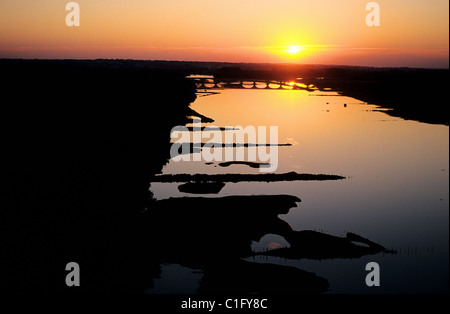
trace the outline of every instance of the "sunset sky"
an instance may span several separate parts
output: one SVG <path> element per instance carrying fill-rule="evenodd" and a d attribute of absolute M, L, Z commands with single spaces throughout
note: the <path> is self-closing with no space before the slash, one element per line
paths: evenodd
<path fill-rule="evenodd" d="M 449 67 L 449 0 L 378 0 L 381 10 L 381 27 L 368 27 L 365 22 L 368 13 L 365 9 L 368 0 L 210 0 L 78 0 L 80 7 L 80 27 L 69 27 L 65 24 L 67 0 L 0 0 L 0 58 L 66 58 L 85 59 L 108 58 L 162 60 L 251 62 L 280 62 L 382 66 Z"/>

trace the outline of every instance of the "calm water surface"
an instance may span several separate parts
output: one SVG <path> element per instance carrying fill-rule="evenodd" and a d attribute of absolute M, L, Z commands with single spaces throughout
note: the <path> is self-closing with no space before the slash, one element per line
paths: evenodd
<path fill-rule="evenodd" d="M 278 126 L 279 143 L 291 143 L 291 147 L 279 147 L 279 163 L 277 173 L 291 172 L 342 175 L 347 178 L 342 181 L 259 183 L 228 183 L 218 196 L 266 194 L 287 194 L 297 196 L 303 201 L 287 215 L 281 217 L 297 230 L 316 230 L 338 236 L 353 232 L 397 251 L 397 254 L 381 254 L 355 259 L 339 259 L 323 261 L 307 260 L 289 260 L 273 257 L 257 257 L 248 260 L 294 266 L 328 279 L 331 293 L 448 293 L 449 219 L 449 126 L 433 125 L 391 117 L 377 107 L 352 98 L 340 96 L 331 92 L 310 92 L 295 90 L 222 90 L 220 94 L 198 98 L 192 106 L 196 111 L 215 120 L 212 125 L 219 127 Z M 170 162 L 163 169 L 163 174 L 188 173 L 259 173 L 256 169 L 243 165 L 238 165 L 222 168 L 215 163 L 209 166 L 203 162 Z M 153 183 L 151 189 L 157 199 L 191 196 L 178 191 L 177 184 Z M 365 265 L 369 262 L 378 262 L 381 268 L 381 288 L 368 288 L 365 284 Z M 253 245 L 255 250 L 285 245 L 280 237 L 269 235 Z M 167 276 L 166 287 L 177 276 Z M 197 278 L 199 274 L 195 272 L 190 278 Z M 165 276 L 164 267 L 161 282 Z M 173 273 L 176 269 L 168 267 Z"/>

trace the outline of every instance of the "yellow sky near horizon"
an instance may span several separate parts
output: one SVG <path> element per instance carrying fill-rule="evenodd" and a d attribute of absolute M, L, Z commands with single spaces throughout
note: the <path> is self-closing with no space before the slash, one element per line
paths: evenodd
<path fill-rule="evenodd" d="M 276 1 L 260 0 L 232 0 L 222 1 L 200 0 L 170 0 L 160 1 L 138 0 L 79 0 L 80 10 L 80 27 L 69 27 L 65 24 L 67 0 L 20 0 L 10 1 L 0 0 L 0 57 L 47 58 L 116 58 L 246 62 L 281 62 L 393 66 L 448 67 L 449 27 L 449 0 L 436 0 L 422 1 L 416 0 L 376 1 L 381 7 L 381 27 L 369 27 L 365 24 L 367 0 L 280 0 Z M 293 54 L 285 52 L 292 46 L 302 47 L 300 52 Z"/>

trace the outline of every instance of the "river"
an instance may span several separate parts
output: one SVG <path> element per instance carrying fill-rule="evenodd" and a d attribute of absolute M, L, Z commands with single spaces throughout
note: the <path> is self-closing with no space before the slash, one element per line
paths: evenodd
<path fill-rule="evenodd" d="M 396 253 L 382 253 L 354 259 L 338 259 L 318 260 L 308 259 L 292 260 L 277 257 L 257 256 L 246 259 L 250 261 L 294 266 L 327 279 L 330 285 L 328 293 L 448 293 L 449 289 L 449 126 L 421 123 L 390 116 L 382 108 L 328 91 L 233 89 L 224 89 L 218 94 L 199 98 L 190 106 L 196 111 L 215 120 L 212 125 L 219 127 L 278 126 L 278 143 L 292 145 L 278 147 L 278 165 L 276 173 L 292 172 L 318 174 L 332 174 L 344 176 L 345 180 L 331 181 L 255 182 L 227 183 L 220 193 L 211 197 L 234 195 L 265 195 L 284 194 L 296 196 L 303 201 L 286 215 L 279 216 L 297 230 L 314 230 L 342 237 L 348 232 L 356 233 L 382 245 Z M 176 265 L 164 265 L 161 277 L 155 281 L 155 287 L 149 293 L 180 292 L 194 292 L 201 276 L 198 272 Z M 219 166 L 218 162 L 192 161 L 175 162 L 171 160 L 163 167 L 163 174 L 194 173 L 210 174 L 229 173 L 258 174 L 259 170 L 243 165 Z M 178 183 L 152 183 L 151 190 L 156 200 L 192 196 L 178 190 Z M 365 284 L 366 266 L 370 261 L 380 264 L 381 287 L 369 287 Z M 257 251 L 288 245 L 280 236 L 267 235 L 251 246 Z"/>

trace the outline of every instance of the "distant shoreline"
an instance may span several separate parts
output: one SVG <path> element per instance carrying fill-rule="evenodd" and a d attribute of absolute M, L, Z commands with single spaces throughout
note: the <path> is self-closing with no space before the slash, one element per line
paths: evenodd
<path fill-rule="evenodd" d="M 450 67 L 423 67 L 401 66 L 396 67 L 394 66 L 382 66 L 360 65 L 338 64 L 316 64 L 281 62 L 271 62 L 267 63 L 261 62 L 236 62 L 214 61 L 177 60 L 149 59 L 148 60 L 142 59 L 122 59 L 100 58 L 78 58 L 74 59 L 66 58 L 10 58 L 4 57 L 0 59 L 1 60 L 39 61 L 57 61 L 94 62 L 119 62 L 123 61 L 132 63 L 133 62 L 141 63 L 143 62 L 147 63 L 164 64 L 172 63 L 173 64 L 191 64 L 202 65 L 210 67 L 237 66 L 245 68 L 263 67 L 265 66 L 300 67 L 313 69 L 328 68 L 340 68 L 370 70 L 378 69 L 383 70 L 401 69 L 402 70 L 450 70 Z"/>
<path fill-rule="evenodd" d="M 293 81 L 300 82 L 307 85 L 311 84 L 323 91 L 331 91 L 388 109 L 387 114 L 405 119 L 434 124 L 440 124 L 448 126 L 450 122 L 447 113 L 448 94 L 446 92 L 450 82 L 450 71 L 447 67 L 443 69 L 425 68 L 353 66 L 339 65 L 327 65 L 276 63 L 239 63 L 221 62 L 144 60 L 80 59 L 75 60 L 65 59 L 0 59 L 0 64 L 27 66 L 53 67 L 64 66 L 106 70 L 118 68 L 122 70 L 151 73 L 156 76 L 160 73 L 180 78 L 193 74 L 206 75 L 211 75 L 219 79 L 243 79 Z"/>

